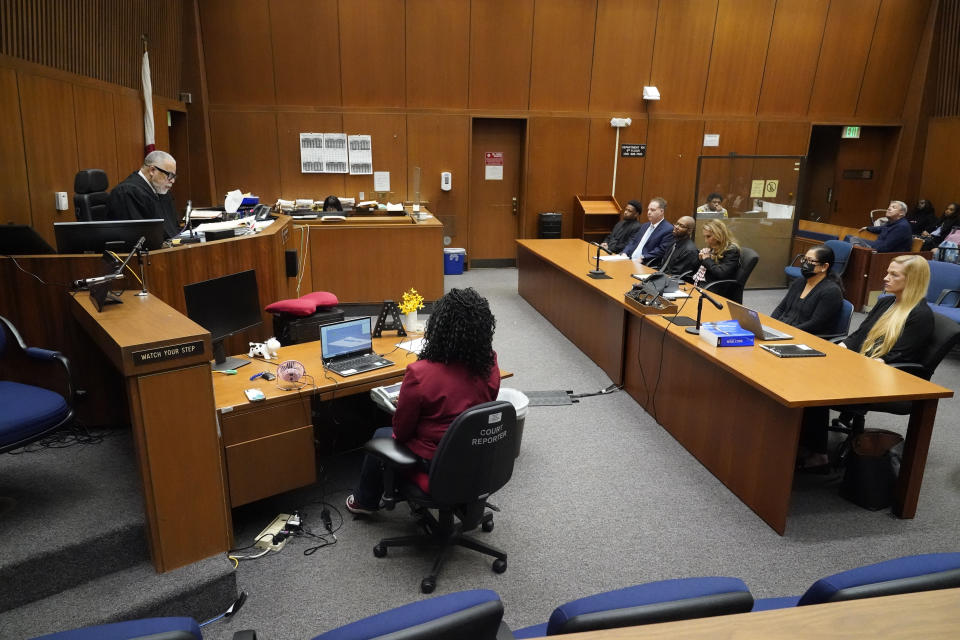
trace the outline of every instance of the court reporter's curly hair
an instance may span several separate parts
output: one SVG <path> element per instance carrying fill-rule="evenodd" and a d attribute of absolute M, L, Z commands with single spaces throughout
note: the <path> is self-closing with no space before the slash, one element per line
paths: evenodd
<path fill-rule="evenodd" d="M 454 288 L 436 302 L 429 317 L 424 336 L 424 346 L 418 359 L 447 364 L 462 364 L 472 375 L 483 378 L 488 376 L 495 360 L 492 343 L 496 323 L 487 301 L 472 288 L 458 289 Z"/>

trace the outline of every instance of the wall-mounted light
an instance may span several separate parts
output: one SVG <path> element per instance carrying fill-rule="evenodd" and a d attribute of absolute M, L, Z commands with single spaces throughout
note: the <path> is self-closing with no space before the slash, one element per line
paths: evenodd
<path fill-rule="evenodd" d="M 655 100 L 660 100 L 660 93 L 656 86 L 643 86 L 643 99 L 648 101 Z"/>

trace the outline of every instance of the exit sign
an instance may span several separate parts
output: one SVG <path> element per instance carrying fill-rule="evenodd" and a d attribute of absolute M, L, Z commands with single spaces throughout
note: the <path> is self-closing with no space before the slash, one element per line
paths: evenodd
<path fill-rule="evenodd" d="M 858 139 L 860 136 L 860 126 L 847 126 L 843 128 L 841 137 L 844 139 Z"/>

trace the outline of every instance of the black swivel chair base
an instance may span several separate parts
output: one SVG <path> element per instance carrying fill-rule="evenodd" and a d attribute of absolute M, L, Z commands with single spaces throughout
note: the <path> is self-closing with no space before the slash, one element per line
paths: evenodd
<path fill-rule="evenodd" d="M 433 592 L 436 586 L 436 581 L 444 563 L 453 546 L 458 545 L 494 557 L 492 568 L 495 573 L 504 573 L 507 568 L 507 554 L 498 548 L 483 543 L 464 533 L 462 523 L 455 523 L 453 511 L 441 510 L 437 519 L 426 507 L 410 505 L 421 527 L 425 530 L 425 534 L 382 539 L 373 549 L 374 555 L 379 558 L 386 557 L 388 547 L 421 546 L 434 546 L 440 548 L 430 573 L 420 583 L 421 592 L 427 594 Z M 482 515 L 479 524 L 484 532 L 491 532 L 494 527 L 492 513 L 487 512 Z"/>

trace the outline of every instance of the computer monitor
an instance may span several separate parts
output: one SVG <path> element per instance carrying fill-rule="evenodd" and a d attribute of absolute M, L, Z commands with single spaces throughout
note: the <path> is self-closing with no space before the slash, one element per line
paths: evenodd
<path fill-rule="evenodd" d="M 226 357 L 223 342 L 226 337 L 261 324 L 262 320 L 255 270 L 248 270 L 242 272 L 195 283 L 184 285 L 184 293 L 188 317 L 208 330 L 212 334 L 214 359 L 213 370 L 235 369 L 250 363 L 246 360 Z"/>
<path fill-rule="evenodd" d="M 130 252 L 141 236 L 146 238 L 144 249 L 153 250 L 161 248 L 164 240 L 164 219 L 152 219 L 120 220 L 77 222 L 62 222 L 54 223 L 55 236 L 59 253 L 100 253 L 107 249 L 120 253 Z"/>
<path fill-rule="evenodd" d="M 0 255 L 37 255 L 54 253 L 53 248 L 29 225 L 6 224 L 0 226 Z"/>

